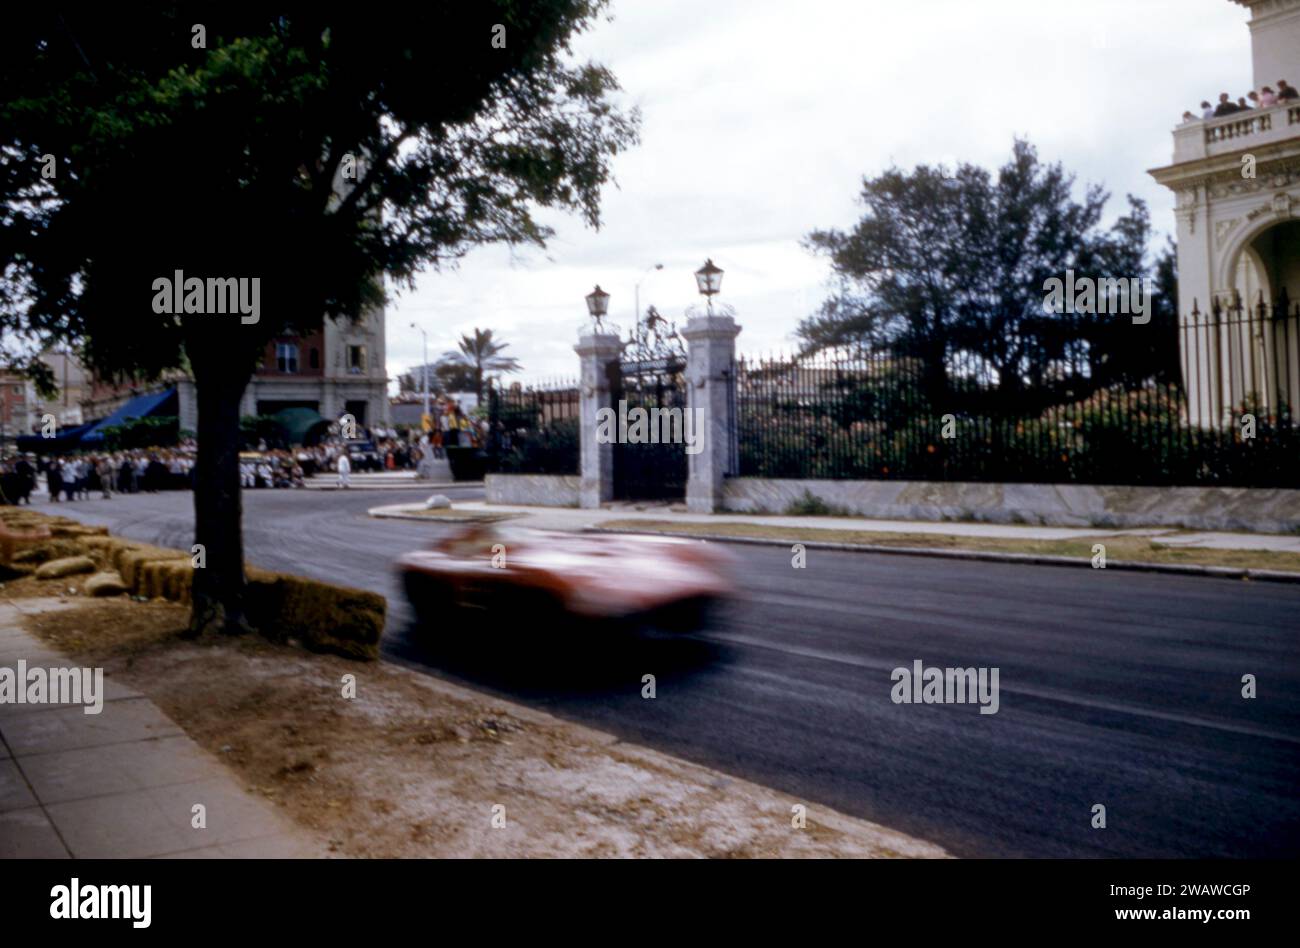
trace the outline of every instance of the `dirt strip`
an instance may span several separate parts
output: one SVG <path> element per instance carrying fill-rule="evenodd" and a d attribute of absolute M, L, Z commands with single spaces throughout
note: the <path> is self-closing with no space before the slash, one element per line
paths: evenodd
<path fill-rule="evenodd" d="M 28 616 L 29 627 L 50 645 L 145 693 L 198 742 L 229 765 L 248 787 L 275 802 L 296 822 L 321 834 L 337 855 L 366 857 L 943 857 L 940 847 L 756 785 L 387 662 L 361 663 L 250 638 L 194 643 L 176 638 L 187 611 L 173 604 L 118 599 Z M 798 805 L 806 806 L 806 827 L 796 828 Z M 349 676 L 355 676 L 355 697 L 344 697 Z"/>

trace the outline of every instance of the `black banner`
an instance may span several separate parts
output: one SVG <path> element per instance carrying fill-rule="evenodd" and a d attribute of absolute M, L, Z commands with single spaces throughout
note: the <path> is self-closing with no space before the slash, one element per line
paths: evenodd
<path fill-rule="evenodd" d="M 260 933 L 336 938 L 349 930 L 365 934 L 406 931 L 433 921 L 432 938 L 451 937 L 451 929 L 498 933 L 508 924 L 535 925 L 564 916 L 566 929 L 615 931 L 690 919 L 691 927 L 741 929 L 775 919 L 884 933 L 903 927 L 923 936 L 952 933 L 980 936 L 1018 932 L 1131 931 L 1139 936 L 1201 932 L 1229 939 L 1264 925 L 1273 931 L 1294 913 L 1289 903 L 1294 863 L 1178 861 L 820 861 L 677 862 L 379 861 L 324 860 L 316 861 L 163 860 L 0 862 L 6 934 L 76 930 L 77 935 L 162 936 Z M 544 927 L 531 929 L 536 937 L 547 937 Z"/>

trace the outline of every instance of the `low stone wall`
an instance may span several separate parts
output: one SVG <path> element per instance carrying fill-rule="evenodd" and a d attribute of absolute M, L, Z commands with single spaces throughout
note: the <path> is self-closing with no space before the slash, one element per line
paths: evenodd
<path fill-rule="evenodd" d="M 579 507 L 581 477 L 574 475 L 504 474 L 488 474 L 485 478 L 486 502 L 492 504 L 525 505 L 557 507 Z"/>
<path fill-rule="evenodd" d="M 729 478 L 724 482 L 723 509 L 729 512 L 783 514 L 807 493 L 850 514 L 879 519 L 939 521 L 975 521 L 1060 526 L 1092 526 L 1112 528 L 1163 527 L 1279 533 L 1300 532 L 1300 490 L 1199 487 L 1144 487 L 960 482 L 787 480 L 759 478 Z"/>

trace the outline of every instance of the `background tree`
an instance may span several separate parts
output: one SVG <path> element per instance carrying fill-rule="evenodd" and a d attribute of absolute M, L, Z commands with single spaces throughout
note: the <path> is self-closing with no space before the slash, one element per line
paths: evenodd
<path fill-rule="evenodd" d="M 454 359 L 442 359 L 429 365 L 429 390 L 431 395 L 443 395 L 450 392 L 467 392 L 475 390 L 475 378 L 473 367 L 466 364 L 458 352 Z M 399 391 L 407 394 L 422 395 L 424 388 L 424 381 L 420 366 L 416 366 L 411 371 L 398 375 Z"/>
<path fill-rule="evenodd" d="M 1078 276 L 1143 277 L 1152 273 L 1146 262 L 1151 220 L 1144 203 L 1130 196 L 1128 210 L 1106 231 L 1100 225 L 1108 195 L 1093 185 L 1076 200 L 1073 177 L 1058 164 L 1043 164 L 1029 143 L 1016 140 L 1010 160 L 994 173 L 967 163 L 952 169 L 922 165 L 909 173 L 893 167 L 874 179 L 864 179 L 861 199 L 866 211 L 851 231 L 814 231 L 805 245 L 829 258 L 837 287 L 818 312 L 801 323 L 798 334 L 805 352 L 834 347 L 887 350 L 919 367 L 923 389 L 932 405 L 948 400 L 953 364 L 982 367 L 1005 403 L 1014 403 L 1026 388 L 1044 391 L 1080 380 L 1061 376 L 1062 362 L 1089 361 L 1089 384 L 1101 384 L 1104 374 L 1091 371 L 1129 346 L 1128 368 L 1143 366 L 1142 358 L 1167 349 L 1169 340 L 1154 328 L 1122 325 L 1112 317 L 1083 348 L 1062 319 L 1043 318 L 1044 281 L 1073 269 Z M 1156 267 L 1162 292 L 1171 292 L 1172 265 L 1168 250 Z M 1174 294 L 1159 303 L 1172 313 Z"/>
<path fill-rule="evenodd" d="M 500 355 L 509 344 L 494 340 L 492 330 L 479 330 L 476 326 L 472 335 L 462 335 L 456 350 L 445 353 L 439 365 L 439 371 L 452 371 L 458 366 L 463 367 L 471 373 L 474 390 L 481 404 L 483 400 L 483 387 L 486 374 L 514 372 L 522 368 L 517 359 Z"/>
<path fill-rule="evenodd" d="M 424 390 L 424 377 L 422 373 L 426 368 L 422 366 L 415 366 L 409 371 L 398 376 L 399 393 L 421 395 Z M 429 383 L 428 387 L 431 395 L 442 393 L 441 383 L 436 375 L 436 363 L 428 365 Z"/>
<path fill-rule="evenodd" d="M 441 360 L 435 364 L 431 381 L 437 384 L 439 391 L 444 393 L 472 391 L 476 389 L 477 382 L 473 367 L 458 358 L 453 360 Z"/>
<path fill-rule="evenodd" d="M 476 245 L 492 242 L 543 245 L 551 231 L 533 218 L 536 207 L 566 208 L 597 226 L 599 197 L 615 154 L 635 141 L 637 116 L 615 107 L 616 80 L 605 68 L 575 60 L 569 43 L 602 12 L 604 0 L 446 0 L 359 12 L 300 3 L 269 15 L 226 4 L 149 3 L 58 11 L 36 4 L 7 9 L 0 45 L 0 328 L 45 342 L 84 339 L 90 368 L 102 375 L 150 378 L 187 361 L 196 381 L 199 414 L 194 536 L 206 549 L 206 567 L 194 576 L 191 631 L 245 629 L 238 465 L 240 398 L 269 341 L 288 331 L 311 331 L 324 318 L 357 319 L 385 302 L 383 276 L 408 287 L 421 268 L 448 265 Z M 238 316 L 155 314 L 153 281 L 179 270 L 192 277 L 260 278 L 260 321 L 244 325 Z M 194 25 L 205 28 L 202 49 Z"/>

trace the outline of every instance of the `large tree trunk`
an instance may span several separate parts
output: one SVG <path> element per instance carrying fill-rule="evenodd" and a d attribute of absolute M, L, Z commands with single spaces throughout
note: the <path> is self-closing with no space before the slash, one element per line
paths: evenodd
<path fill-rule="evenodd" d="M 245 582 L 242 543 L 242 512 L 239 465 L 240 429 L 240 401 L 249 376 L 227 366 L 196 361 L 194 366 L 198 405 L 198 449 L 193 490 L 197 544 L 201 545 L 205 564 L 194 571 L 192 589 L 192 610 L 189 633 L 195 637 L 210 632 L 237 634 L 251 630 L 245 616 L 243 598 Z"/>

